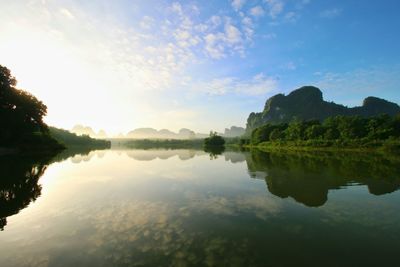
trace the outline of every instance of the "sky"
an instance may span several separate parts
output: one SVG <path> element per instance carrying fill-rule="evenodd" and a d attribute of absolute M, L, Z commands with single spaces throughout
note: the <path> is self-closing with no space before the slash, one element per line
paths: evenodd
<path fill-rule="evenodd" d="M 110 134 L 124 133 L 139 127 L 167 128 L 176 131 L 182 128 L 189 128 L 198 132 L 221 131 L 233 125 L 244 127 L 249 113 L 261 111 L 267 98 L 278 93 L 286 93 L 305 85 L 314 85 L 322 89 L 325 99 L 349 106 L 360 105 L 366 96 L 377 96 L 400 104 L 400 15 L 400 1 L 382 0 L 369 1 L 355 0 L 212 0 L 208 1 L 124 0 L 0 0 L 0 64 L 9 68 L 18 81 L 18 87 L 32 93 L 48 106 L 48 114 L 45 119 L 48 124 L 70 130 L 76 124 L 88 125 L 97 130 L 104 129 Z"/>

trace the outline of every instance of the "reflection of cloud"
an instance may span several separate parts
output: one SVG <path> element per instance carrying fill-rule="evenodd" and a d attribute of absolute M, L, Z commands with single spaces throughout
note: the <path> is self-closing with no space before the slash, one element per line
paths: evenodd
<path fill-rule="evenodd" d="M 257 217 L 261 219 L 267 219 L 269 215 L 273 215 L 280 211 L 280 206 L 275 200 L 264 195 L 250 195 L 252 194 L 241 195 L 234 197 L 226 198 L 228 197 L 214 196 L 207 196 L 196 194 L 192 195 L 193 199 L 190 200 L 188 205 L 190 209 L 204 213 L 212 213 L 218 215 L 238 215 L 243 212 L 246 213 L 253 213 Z"/>
<path fill-rule="evenodd" d="M 87 238 L 93 253 L 101 253 L 106 248 L 112 247 L 114 264 L 137 257 L 141 259 L 142 255 L 165 255 L 172 258 L 173 263 L 189 264 L 200 263 L 214 265 L 221 261 L 215 257 L 221 253 L 234 256 L 237 251 L 230 251 L 230 240 L 224 237 L 210 235 L 204 232 L 204 228 L 197 229 L 195 225 L 191 226 L 189 220 L 198 216 L 211 220 L 210 215 L 227 216 L 237 215 L 242 212 L 247 213 L 253 213 L 257 218 L 267 219 L 269 215 L 279 211 L 279 206 L 263 196 L 245 196 L 230 198 L 217 196 L 205 197 L 200 199 L 185 201 L 188 205 L 181 206 L 177 203 L 138 201 L 134 202 L 122 202 L 114 203 L 108 207 L 103 207 L 86 216 L 96 230 Z M 204 257 L 199 253 L 194 253 L 194 248 L 202 247 Z M 194 196 L 192 193 L 186 196 Z"/>

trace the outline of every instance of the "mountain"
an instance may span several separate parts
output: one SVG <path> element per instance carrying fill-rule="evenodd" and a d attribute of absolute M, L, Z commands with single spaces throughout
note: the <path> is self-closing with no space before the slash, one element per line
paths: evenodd
<path fill-rule="evenodd" d="M 167 129 L 163 129 L 159 130 L 159 131 L 153 128 L 138 128 L 129 132 L 126 136 L 127 138 L 142 139 L 188 139 L 195 138 L 198 136 L 192 130 L 184 128 L 180 129 L 178 133 L 173 132 Z"/>
<path fill-rule="evenodd" d="M 79 125 L 75 125 L 71 130 L 71 132 L 76 134 L 79 135 L 87 135 L 93 138 L 98 138 L 103 139 L 107 138 L 107 134 L 104 130 L 100 130 L 97 134 L 91 127 L 87 126 Z"/>
<path fill-rule="evenodd" d="M 71 130 L 71 132 L 76 134 L 79 135 L 85 135 L 92 136 L 92 137 L 96 135 L 96 134 L 92 128 L 87 126 L 79 125 L 75 125 Z"/>
<path fill-rule="evenodd" d="M 364 117 L 368 117 L 384 113 L 393 116 L 400 113 L 400 107 L 395 103 L 390 102 L 386 100 L 375 97 L 368 97 L 363 101 L 363 105 L 357 107 L 349 108 L 345 106 L 331 102 L 324 101 L 322 92 L 319 88 L 312 86 L 305 86 L 291 92 L 286 96 L 283 94 L 278 94 L 268 99 L 262 112 L 256 113 L 252 112 L 247 119 L 246 132 L 249 133 L 254 129 L 262 125 L 269 123 L 275 124 L 289 122 L 295 119 L 304 120 L 323 120 L 328 117 L 341 115 L 348 116 L 353 116 L 358 115 Z"/>
<path fill-rule="evenodd" d="M 223 136 L 226 137 L 238 137 L 243 135 L 244 133 L 245 135 L 245 128 L 241 127 L 233 126 L 230 127 L 232 128 L 225 128 L 225 130 Z"/>

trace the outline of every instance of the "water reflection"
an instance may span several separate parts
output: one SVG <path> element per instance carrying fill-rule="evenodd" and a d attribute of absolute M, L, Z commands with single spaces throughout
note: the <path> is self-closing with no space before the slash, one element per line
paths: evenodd
<path fill-rule="evenodd" d="M 84 149 L 68 149 L 56 155 L 14 155 L 0 156 L 0 168 L 1 172 L 0 187 L 0 229 L 2 232 L 7 224 L 7 217 L 11 216 L 18 213 L 41 195 L 42 186 L 38 183 L 40 178 L 44 173 L 48 165 L 55 162 L 63 161 L 76 155 L 83 157 L 90 155 L 90 150 Z"/>
<path fill-rule="evenodd" d="M 365 155 L 361 154 L 315 153 L 272 153 L 255 150 L 248 154 L 246 159 L 250 175 L 254 178 L 265 179 L 269 192 L 282 198 L 291 197 L 297 201 L 311 207 L 316 207 L 324 205 L 327 202 L 329 190 L 338 189 L 355 184 L 367 185 L 370 193 L 376 195 L 380 195 L 394 192 L 400 188 L 400 158 L 393 156 L 386 156 L 370 154 Z"/>
<path fill-rule="evenodd" d="M 399 194 L 377 197 L 364 191 L 355 195 L 353 190 L 340 190 L 341 194 L 327 197 L 330 190 L 366 183 L 372 194 L 390 193 L 399 188 L 399 159 L 374 155 L 343 155 L 300 153 L 285 154 L 279 153 L 226 151 L 211 161 L 207 152 L 191 150 L 112 150 L 105 153 L 95 151 L 74 157 L 59 164 L 49 166 L 43 178 L 43 192 L 40 200 L 17 216 L 10 218 L 6 231 L 2 232 L 0 246 L 0 266 L 238 266 L 325 266 L 328 258 L 330 266 L 355 266 L 368 264 L 378 266 L 382 263 L 395 263 L 400 238 L 399 227 L 400 220 L 398 204 Z M 19 174 L 21 181 L 32 179 L 25 191 L 29 193 L 25 204 L 40 196 L 41 188 L 37 181 L 49 160 L 22 162 L 9 159 L 1 164 L 2 168 Z M 60 155 L 56 160 L 66 159 L 69 155 Z M 317 210 L 306 206 L 321 206 Z M 0 214 L 6 217 L 15 213 Z M 299 206 L 293 199 L 304 204 Z M 23 208 L 28 204 L 17 206 Z"/>
<path fill-rule="evenodd" d="M 46 166 L 48 159 L 38 158 L 31 158 L 12 156 L 8 156 L 0 158 L 0 167 L 2 174 L 0 181 L 0 228 L 2 231 L 7 223 L 7 217 L 16 214 L 22 209 L 28 206 L 30 202 L 35 200 L 41 195 L 41 187 L 38 183 L 38 181 L 46 169 Z"/>
<path fill-rule="evenodd" d="M 206 152 L 200 150 L 178 149 L 168 150 L 170 149 L 151 149 L 147 150 L 137 149 L 132 149 L 130 150 L 122 150 L 122 152 L 129 156 L 131 158 L 140 161 L 151 161 L 156 159 L 160 159 L 164 160 L 177 156 L 181 160 L 188 160 L 193 158 L 196 156 L 204 155 L 205 153 Z"/>
<path fill-rule="evenodd" d="M 213 159 L 217 159 L 219 155 L 220 155 L 225 151 L 225 147 L 223 146 L 211 146 L 207 147 L 204 147 L 204 151 L 207 153 L 209 153 L 211 161 Z"/>

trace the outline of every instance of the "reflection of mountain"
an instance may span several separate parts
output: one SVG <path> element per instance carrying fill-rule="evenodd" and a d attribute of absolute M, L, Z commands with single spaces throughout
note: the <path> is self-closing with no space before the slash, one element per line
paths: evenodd
<path fill-rule="evenodd" d="M 167 159 L 172 157 L 177 156 L 182 160 L 187 160 L 192 158 L 196 156 L 203 155 L 205 154 L 205 152 L 198 150 L 177 149 L 175 150 L 126 150 L 126 154 L 130 157 L 136 160 L 143 161 L 150 161 L 156 159 Z"/>
<path fill-rule="evenodd" d="M 246 155 L 243 153 L 230 151 L 226 151 L 224 154 L 226 162 L 227 161 L 229 161 L 233 163 L 237 163 L 242 162 L 246 160 Z"/>
<path fill-rule="evenodd" d="M 104 157 L 105 153 L 106 153 L 105 150 L 91 150 L 90 148 L 80 147 L 82 148 L 76 147 L 72 148 L 70 148 L 63 151 L 51 159 L 51 162 L 59 162 L 67 159 L 70 158 L 73 163 L 79 163 L 83 161 L 88 162 L 96 154 L 99 158 Z"/>
<path fill-rule="evenodd" d="M 266 182 L 268 189 L 271 193 L 282 198 L 291 197 L 297 201 L 306 205 L 314 207 L 321 206 L 327 201 L 328 191 L 333 189 L 337 189 L 355 183 L 367 185 L 370 193 L 376 195 L 380 195 L 393 192 L 400 188 L 400 161 L 397 157 L 387 158 L 377 155 L 343 154 L 339 154 L 320 153 L 316 154 L 302 153 L 270 153 L 258 151 L 252 151 L 247 158 L 247 162 L 250 174 L 254 178 L 264 178 Z"/>

